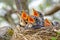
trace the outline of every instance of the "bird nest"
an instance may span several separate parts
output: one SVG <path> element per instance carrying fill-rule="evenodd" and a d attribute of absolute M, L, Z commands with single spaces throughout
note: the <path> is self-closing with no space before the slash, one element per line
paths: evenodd
<path fill-rule="evenodd" d="M 20 19 L 20 23 L 19 24 L 21 25 L 14 28 L 14 33 L 11 39 L 12 40 L 52 40 L 50 39 L 55 40 L 53 39 L 57 40 L 55 39 L 60 40 L 59 37 L 60 39 L 60 34 L 59 36 L 57 30 L 60 29 L 59 27 L 54 27 L 58 25 L 56 24 L 60 24 L 57 22 L 51 22 L 47 19 L 44 19 L 44 18 L 43 14 L 33 9 L 33 15 L 28 15 L 24 10 L 22 13 L 19 17 Z M 25 27 L 20 27 L 20 26 L 24 26 Z M 25 29 L 26 26 L 27 29 Z M 37 28 L 39 29 L 34 29 Z M 38 26 L 37 27 L 37 25 L 38 25 Z M 51 39 L 51 37 L 52 37 L 52 38 Z"/>
<path fill-rule="evenodd" d="M 56 40 L 60 40 L 60 35 L 58 35 L 56 31 L 55 30 L 55 29 L 58 30 L 60 29 L 59 27 L 43 27 L 39 29 L 29 29 L 25 30 L 25 29 L 21 27 L 18 27 L 14 29 L 14 33 L 11 39 L 12 40 L 51 40 L 52 37 L 56 37 L 58 39 Z"/>

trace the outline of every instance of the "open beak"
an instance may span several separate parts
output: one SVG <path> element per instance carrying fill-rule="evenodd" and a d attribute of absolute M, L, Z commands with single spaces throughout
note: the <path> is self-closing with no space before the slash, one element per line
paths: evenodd
<path fill-rule="evenodd" d="M 51 26 L 51 22 L 47 19 L 45 19 L 44 24 L 45 28 L 47 26 Z"/>
<path fill-rule="evenodd" d="M 32 17 L 28 16 L 28 23 L 34 23 L 35 21 Z"/>
<path fill-rule="evenodd" d="M 38 12 L 34 9 L 33 10 L 33 16 L 39 17 L 39 16 Z"/>
<path fill-rule="evenodd" d="M 28 17 L 27 13 L 24 11 L 23 11 L 21 15 L 22 19 L 26 20 Z"/>

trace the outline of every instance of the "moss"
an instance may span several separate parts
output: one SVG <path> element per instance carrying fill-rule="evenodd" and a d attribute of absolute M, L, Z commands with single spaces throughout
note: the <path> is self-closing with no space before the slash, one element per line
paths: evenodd
<path fill-rule="evenodd" d="M 60 32 L 57 32 L 58 35 L 60 35 Z"/>
<path fill-rule="evenodd" d="M 51 37 L 51 40 L 57 40 L 57 38 L 55 37 Z"/>
<path fill-rule="evenodd" d="M 14 32 L 12 29 L 8 29 L 7 34 L 10 36 L 12 36 Z"/>

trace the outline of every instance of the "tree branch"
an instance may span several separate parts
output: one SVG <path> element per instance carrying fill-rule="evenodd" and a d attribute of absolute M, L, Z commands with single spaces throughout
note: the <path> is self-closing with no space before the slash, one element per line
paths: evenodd
<path fill-rule="evenodd" d="M 21 11 L 24 10 L 28 13 L 29 13 L 28 4 L 28 0 L 15 0 L 16 5 L 17 9 L 17 10 Z"/>
<path fill-rule="evenodd" d="M 14 22 L 14 21 L 11 16 L 12 10 L 10 11 L 8 11 L 7 14 L 6 13 L 4 17 L 7 22 L 13 27 L 15 27 L 16 26 Z"/>
<path fill-rule="evenodd" d="M 45 16 L 54 14 L 56 12 L 60 10 L 60 4 L 56 4 L 58 5 L 52 6 L 53 8 L 50 10 L 46 12 Z"/>

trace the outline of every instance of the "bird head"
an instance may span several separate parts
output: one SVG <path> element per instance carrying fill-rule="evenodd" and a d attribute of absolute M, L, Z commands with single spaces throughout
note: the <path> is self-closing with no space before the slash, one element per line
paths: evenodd
<path fill-rule="evenodd" d="M 33 24 L 35 21 L 32 17 L 28 16 L 28 23 L 29 23 Z"/>
<path fill-rule="evenodd" d="M 46 20 L 45 18 L 44 23 L 45 28 L 47 26 L 51 26 L 51 22 L 47 19 Z"/>
<path fill-rule="evenodd" d="M 34 9 L 33 10 L 33 16 L 38 17 L 39 17 L 39 13 Z"/>
<path fill-rule="evenodd" d="M 22 19 L 25 20 L 28 18 L 28 15 L 24 10 L 21 15 Z"/>
<path fill-rule="evenodd" d="M 28 14 L 24 11 L 22 11 L 20 18 L 20 24 L 21 26 L 25 26 L 26 25 L 27 17 L 28 19 Z"/>

